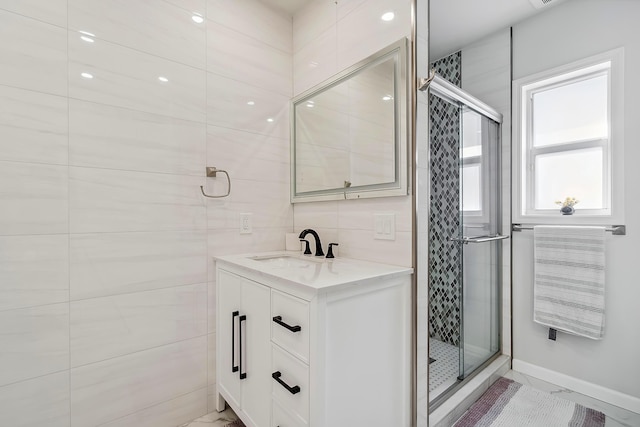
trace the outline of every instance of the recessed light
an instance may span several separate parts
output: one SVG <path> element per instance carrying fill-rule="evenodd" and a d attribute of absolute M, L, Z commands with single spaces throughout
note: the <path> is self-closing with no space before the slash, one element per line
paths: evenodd
<path fill-rule="evenodd" d="M 267 121 L 270 122 L 274 122 L 274 119 L 272 118 L 268 118 Z"/>
<path fill-rule="evenodd" d="M 194 22 L 200 24 L 204 22 L 204 18 L 202 15 L 195 13 L 194 13 L 191 18 Z"/>
<path fill-rule="evenodd" d="M 82 77 L 86 79 L 93 79 L 94 77 L 93 75 L 87 72 L 83 72 L 81 73 L 81 77 Z"/>
<path fill-rule="evenodd" d="M 80 36 L 81 40 L 82 40 L 89 43 L 94 43 L 94 39 L 93 39 L 90 37 L 85 35 L 81 35 L 83 36 Z"/>
<path fill-rule="evenodd" d="M 255 103 L 254 101 L 248 101 L 247 104 L 248 105 L 252 106 L 256 104 Z"/>
<path fill-rule="evenodd" d="M 319 63 L 315 61 L 311 61 L 309 64 L 309 67 L 312 68 L 316 68 L 319 64 Z"/>
<path fill-rule="evenodd" d="M 169 80 L 169 79 L 163 76 L 159 76 L 158 79 L 160 81 L 164 83 L 168 82 Z"/>
<path fill-rule="evenodd" d="M 393 98 L 393 97 L 389 95 L 386 95 L 382 97 L 382 100 L 387 101 L 392 100 Z"/>
<path fill-rule="evenodd" d="M 93 33 L 81 30 L 78 31 L 78 32 L 84 35 L 92 37 L 95 37 L 95 33 L 94 35 Z"/>
<path fill-rule="evenodd" d="M 381 16 L 381 19 L 384 21 L 389 21 L 393 20 L 395 16 L 394 12 L 390 11 L 385 13 Z"/>

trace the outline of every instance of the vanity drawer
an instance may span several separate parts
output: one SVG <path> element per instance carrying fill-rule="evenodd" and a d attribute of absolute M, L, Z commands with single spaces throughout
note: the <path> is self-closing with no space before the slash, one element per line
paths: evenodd
<path fill-rule="evenodd" d="M 271 340 L 305 362 L 309 364 L 309 302 L 278 291 L 272 290 L 271 299 L 271 315 L 272 319 L 271 328 Z"/>
<path fill-rule="evenodd" d="M 309 425 L 298 419 L 297 419 L 286 411 L 277 401 L 273 400 L 272 403 L 272 420 L 271 427 L 306 427 Z"/>
<path fill-rule="evenodd" d="M 273 399 L 280 403 L 285 410 L 295 419 L 297 419 L 304 424 L 308 424 L 309 420 L 309 371 L 308 366 L 296 358 L 284 351 L 276 345 L 272 344 L 272 393 Z"/>

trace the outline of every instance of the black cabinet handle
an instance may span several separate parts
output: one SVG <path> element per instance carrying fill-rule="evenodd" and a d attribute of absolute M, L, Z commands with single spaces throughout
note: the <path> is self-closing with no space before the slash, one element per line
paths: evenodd
<path fill-rule="evenodd" d="M 241 315 L 239 318 L 239 372 L 240 370 L 239 376 L 241 380 L 246 378 L 247 376 L 246 372 L 243 372 L 243 360 L 242 341 L 243 343 L 242 336 L 242 322 L 246 322 L 246 315 Z"/>
<path fill-rule="evenodd" d="M 295 326 L 291 326 L 282 321 L 282 317 L 280 316 L 275 316 L 274 318 L 273 316 L 273 321 L 281 326 L 282 326 L 292 332 L 298 332 L 301 330 L 301 326 L 297 325 Z"/>
<path fill-rule="evenodd" d="M 235 363 L 235 335 L 236 337 L 235 330 L 235 323 L 236 317 L 240 316 L 238 311 L 234 311 L 232 314 L 232 372 L 237 372 L 239 368 L 238 367 Z"/>
<path fill-rule="evenodd" d="M 275 371 L 277 372 L 272 373 L 272 378 L 274 379 L 285 388 L 292 394 L 296 394 L 300 392 L 300 387 L 296 385 L 296 386 L 291 387 L 287 384 L 281 379 L 281 375 L 282 375 L 280 371 Z"/>

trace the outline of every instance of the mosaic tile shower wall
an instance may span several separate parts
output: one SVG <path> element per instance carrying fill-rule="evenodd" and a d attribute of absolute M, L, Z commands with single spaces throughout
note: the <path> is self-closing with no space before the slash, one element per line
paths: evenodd
<path fill-rule="evenodd" d="M 430 99 L 431 138 L 430 143 L 431 196 L 430 201 L 429 251 L 430 261 L 429 273 L 430 279 L 429 309 L 430 337 L 455 346 L 459 346 L 460 336 L 460 321 L 459 266 L 462 260 L 462 252 L 459 245 L 449 241 L 450 237 L 458 235 L 460 226 L 459 213 L 460 180 L 459 171 L 460 125 L 460 113 L 457 107 L 432 95 Z M 438 74 L 457 86 L 461 86 L 461 51 L 432 63 Z"/>

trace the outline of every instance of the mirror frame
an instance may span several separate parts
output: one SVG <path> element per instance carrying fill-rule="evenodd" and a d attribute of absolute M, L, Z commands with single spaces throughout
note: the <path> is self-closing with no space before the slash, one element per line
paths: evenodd
<path fill-rule="evenodd" d="M 291 203 L 351 199 L 397 196 L 405 196 L 410 194 L 409 182 L 410 164 L 408 153 L 410 152 L 409 129 L 411 122 L 409 115 L 409 89 L 408 38 L 402 38 L 352 66 L 293 98 L 290 104 L 290 144 L 291 186 L 290 195 Z M 298 193 L 296 189 L 296 106 L 325 91 L 350 79 L 364 70 L 389 59 L 395 57 L 394 70 L 394 116 L 395 160 L 394 164 L 395 174 L 395 181 L 391 182 L 350 187 L 346 188 L 334 188 Z"/>

